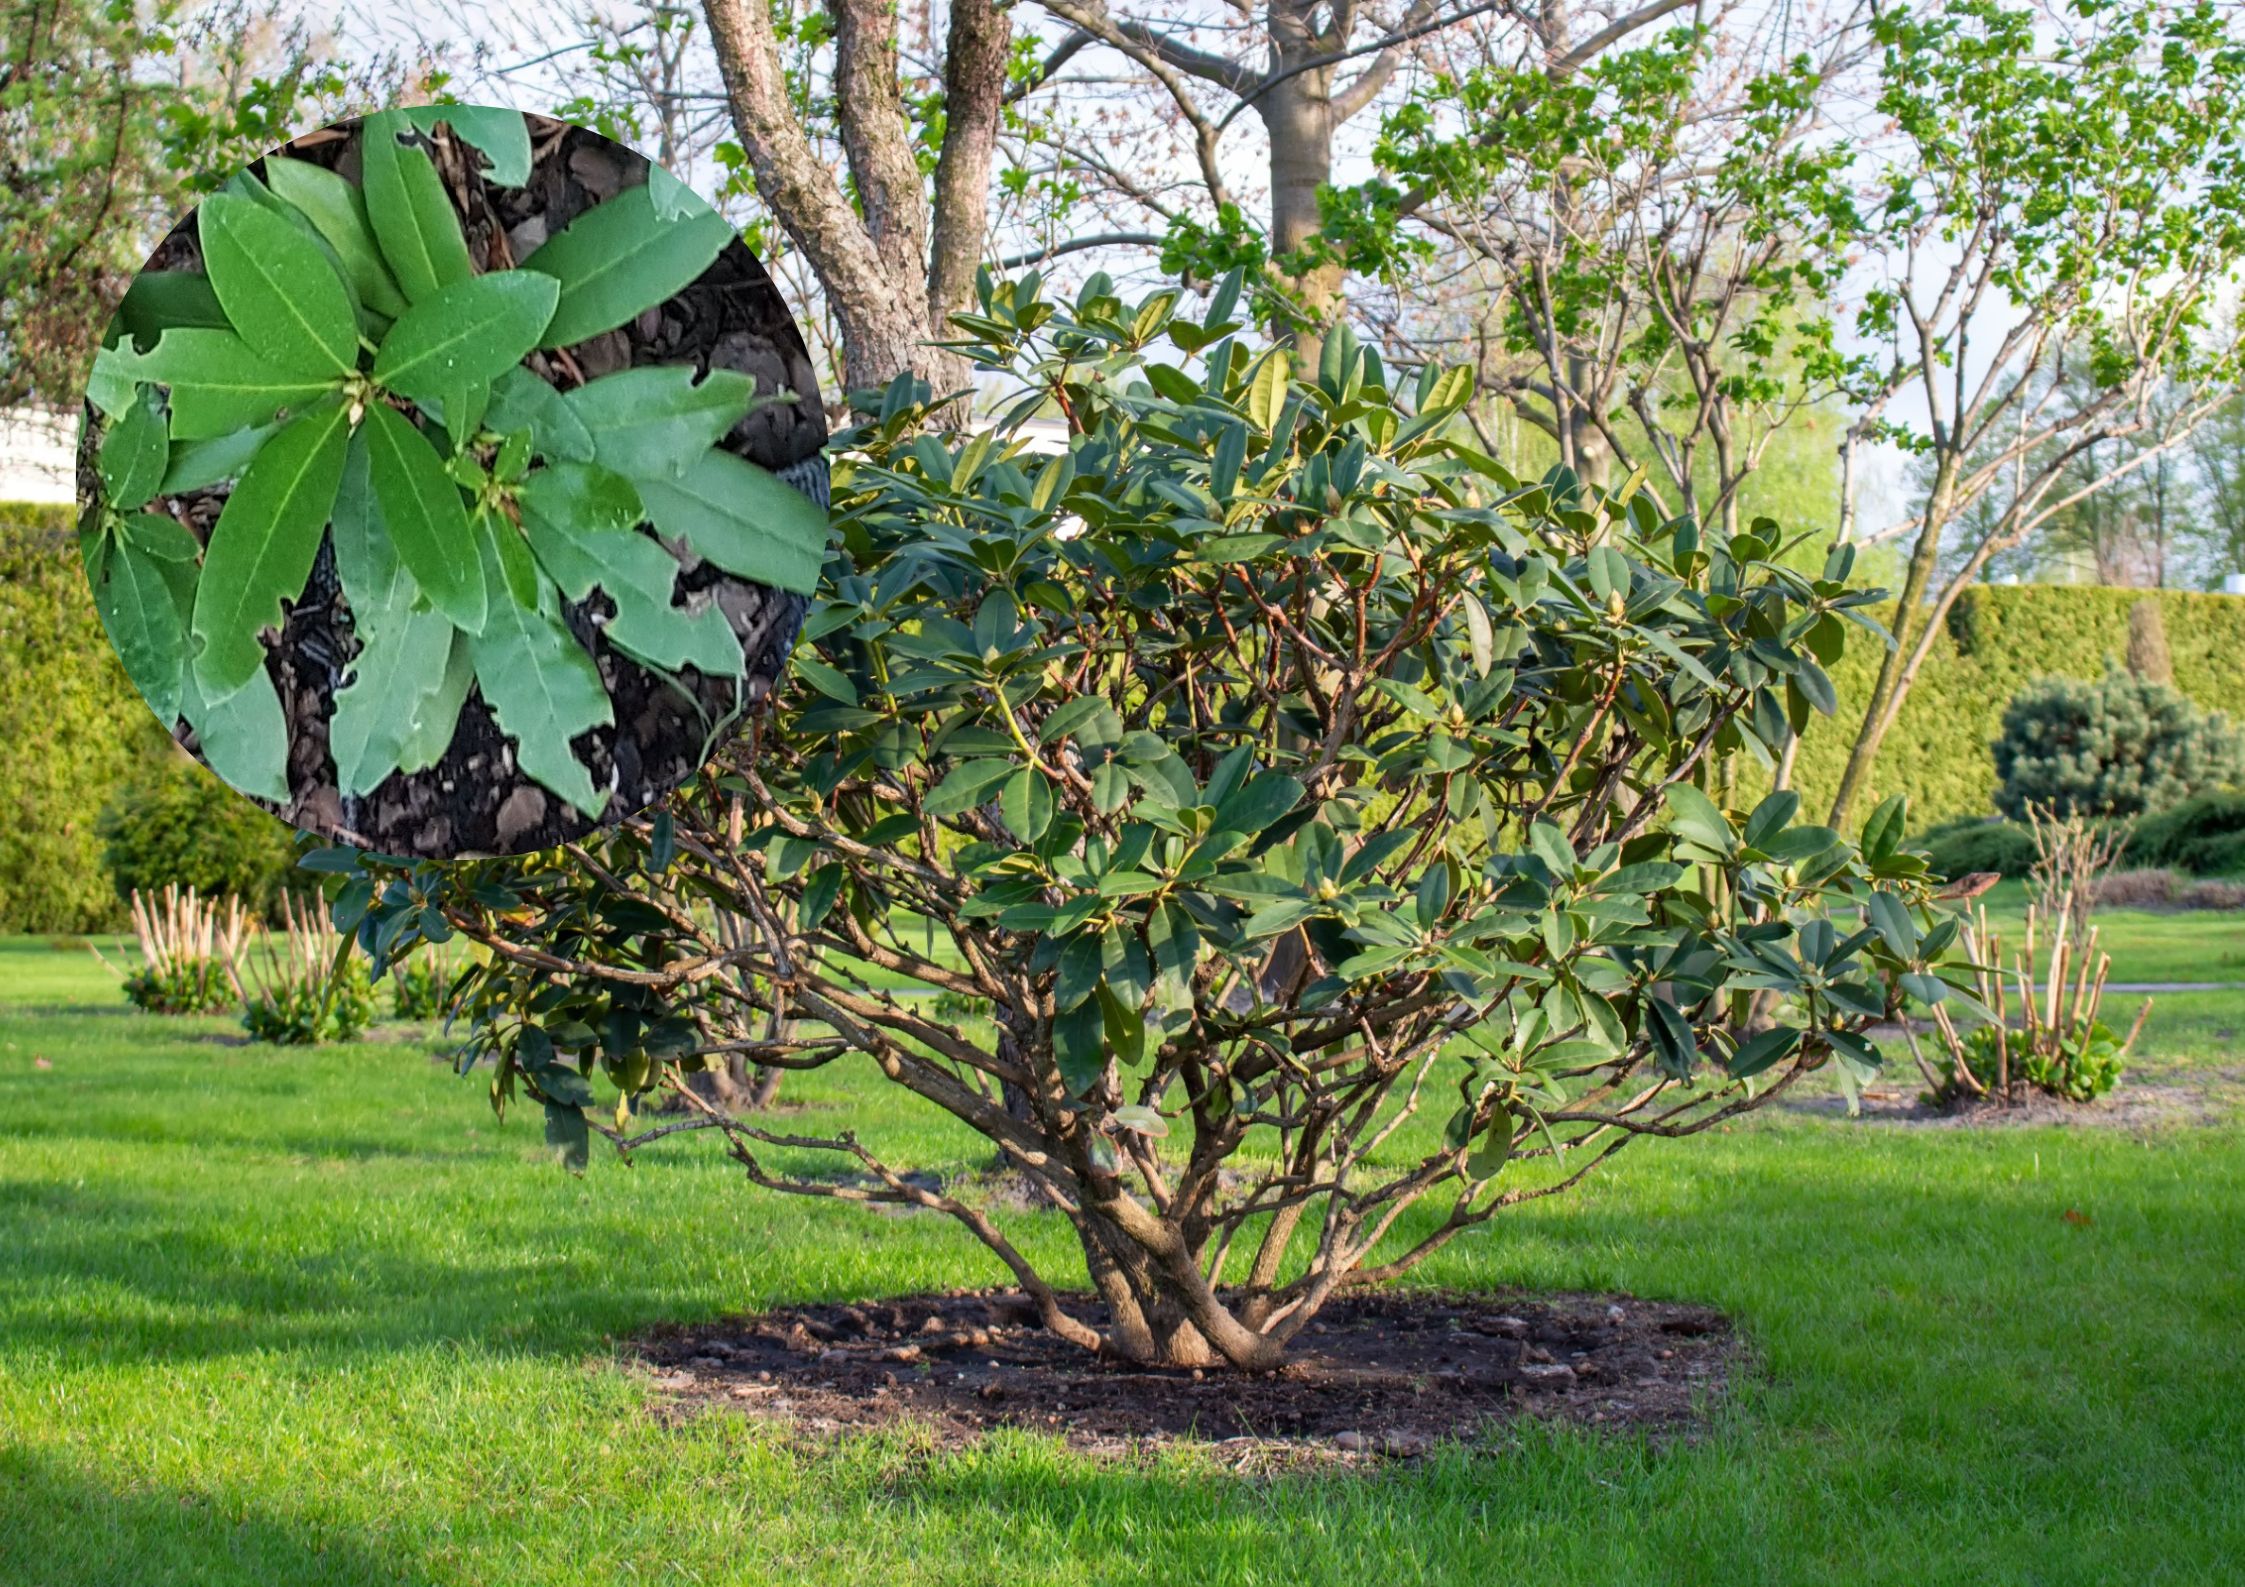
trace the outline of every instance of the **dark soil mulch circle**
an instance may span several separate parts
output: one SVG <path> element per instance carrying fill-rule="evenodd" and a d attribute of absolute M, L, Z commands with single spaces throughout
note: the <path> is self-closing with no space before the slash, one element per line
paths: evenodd
<path fill-rule="evenodd" d="M 1612 1295 L 1386 1292 L 1333 1301 L 1293 1344 L 1291 1364 L 1275 1375 L 1146 1368 L 1096 1357 L 1044 1331 L 1019 1291 L 997 1290 L 794 1307 L 705 1325 L 663 1327 L 630 1345 L 676 1404 L 732 1406 L 814 1436 L 891 1427 L 926 1428 L 943 1447 L 968 1445 L 995 1426 L 1059 1433 L 1074 1447 L 1110 1453 L 1144 1443 L 1245 1441 L 1323 1455 L 1417 1455 L 1444 1441 L 1480 1442 L 1494 1425 L 1522 1416 L 1676 1433 L 1691 1429 L 1723 1389 L 1740 1350 L 1727 1318 L 1710 1308 Z M 1103 1309 L 1088 1297 L 1070 1300 L 1070 1311 L 1099 1327 Z"/>

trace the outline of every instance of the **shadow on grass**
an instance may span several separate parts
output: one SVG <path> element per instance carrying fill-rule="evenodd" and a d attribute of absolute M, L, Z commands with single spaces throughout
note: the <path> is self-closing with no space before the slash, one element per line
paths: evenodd
<path fill-rule="evenodd" d="M 150 1582 L 194 1583 L 198 1587 L 283 1583 L 351 1584 L 437 1581 L 423 1561 L 386 1558 L 359 1540 L 293 1519 L 244 1507 L 232 1498 L 161 1488 L 122 1491 L 95 1484 L 20 1450 L 0 1448 L 0 1587 L 141 1587 Z"/>
<path fill-rule="evenodd" d="M 0 1335 L 11 1350 L 48 1350 L 73 1363 L 125 1364 L 198 1359 L 248 1352 L 298 1351 L 336 1365 L 443 1341 L 472 1341 L 562 1353 L 596 1346 L 602 1332 L 677 1302 L 674 1287 L 634 1276 L 621 1229 L 613 1245 L 588 1250 L 583 1239 L 512 1247 L 505 1262 L 419 1253 L 405 1245 L 429 1225 L 412 1217 L 377 1229 L 359 1226 L 356 1210 L 323 1227 L 259 1228 L 254 1214 L 229 1222 L 212 1219 L 207 1204 L 186 1213 L 158 1197 L 20 1179 L 0 1181 L 0 1247 L 10 1254 L 0 1278 Z"/>

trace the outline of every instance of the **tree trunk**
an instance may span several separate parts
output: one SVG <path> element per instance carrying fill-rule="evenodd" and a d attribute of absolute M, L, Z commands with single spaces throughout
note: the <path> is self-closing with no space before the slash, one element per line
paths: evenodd
<path fill-rule="evenodd" d="M 1929 494 L 1923 523 L 1909 563 L 1893 623 L 1894 647 L 1885 653 L 1857 738 L 1852 748 L 1827 823 L 1839 828 L 1867 780 L 1879 749 L 1910 683 L 1909 655 L 1925 620 L 1920 611 L 1937 565 L 1941 542 L 1952 511 L 1958 459 L 1946 453 L 1939 462 Z"/>
<path fill-rule="evenodd" d="M 945 62 L 946 132 L 934 176 L 934 213 L 928 272 L 930 333 L 939 337 L 947 333 L 947 316 L 970 304 L 987 234 L 989 188 L 1007 82 L 1006 65 L 1011 42 L 1010 13 L 989 0 L 951 0 Z"/>
<path fill-rule="evenodd" d="M 966 47 L 947 66 L 948 117 L 940 170 L 950 165 L 950 181 L 938 183 L 937 255 L 930 266 L 928 204 L 899 84 L 895 10 L 881 0 L 837 0 L 830 8 L 836 36 L 835 103 L 855 205 L 798 115 L 780 58 L 769 0 L 705 0 L 704 7 L 735 126 L 756 177 L 757 192 L 811 264 L 843 334 L 843 381 L 851 396 L 879 391 L 904 372 L 925 379 L 938 396 L 966 390 L 972 377 L 962 357 L 930 344 L 955 301 L 931 301 L 931 277 L 946 293 L 958 290 L 960 259 L 978 259 L 986 226 L 986 180 L 1003 90 L 1005 20 L 984 0 L 963 0 L 954 8 L 952 37 Z"/>
<path fill-rule="evenodd" d="M 699 1073 L 687 1076 L 685 1084 L 697 1097 L 729 1112 L 755 1112 L 769 1107 L 776 1098 L 784 1070 L 754 1065 L 738 1054 L 727 1056 L 722 1063 L 714 1063 Z M 665 1111 L 681 1111 L 684 1104 L 673 1103 Z"/>
<path fill-rule="evenodd" d="M 1329 69 L 1292 76 L 1256 102 L 1271 141 L 1271 254 L 1303 315 L 1292 336 L 1301 363 L 1315 366 L 1340 286 L 1340 267 L 1327 262 L 1293 273 L 1285 262 L 1319 235 L 1318 191 L 1334 178 L 1334 127 L 1324 98 Z M 1286 49 L 1279 49 L 1280 64 L 1286 62 Z"/>
<path fill-rule="evenodd" d="M 1296 72 L 1269 88 L 1253 103 L 1267 133 L 1270 151 L 1270 248 L 1282 279 L 1297 300 L 1303 318 L 1292 335 L 1299 362 L 1315 366 L 1340 286 L 1340 267 L 1326 262 L 1294 273 L 1286 267 L 1290 257 L 1320 235 L 1319 193 L 1332 177 L 1331 66 Z M 1269 8 L 1272 74 L 1291 72 L 1303 63 L 1333 53 L 1333 46 L 1313 29 L 1307 7 L 1276 2 Z"/>

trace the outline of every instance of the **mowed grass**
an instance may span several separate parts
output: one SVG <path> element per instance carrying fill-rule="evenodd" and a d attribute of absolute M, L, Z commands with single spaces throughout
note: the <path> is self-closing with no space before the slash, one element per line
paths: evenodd
<path fill-rule="evenodd" d="M 2112 956 L 2111 979 L 2116 982 L 2223 982 L 2245 988 L 2245 913 L 2218 911 L 2154 910 L 2106 908 L 2096 912 L 2100 949 Z M 2031 888 L 2019 879 L 2000 882 L 1981 900 L 1999 937 L 2005 964 L 2024 946 L 2024 922 Z M 2038 954 L 2047 957 L 2048 930 L 2038 930 Z"/>
<path fill-rule="evenodd" d="M 136 1017 L 90 957 L 16 943 L 0 955 L 0 1583 L 1091 1583 L 2198 1582 L 2230 1578 L 2245 1541 L 2245 1149 L 2234 1123 L 2136 1138 L 2110 1128 L 1934 1130 L 1777 1116 L 1697 1141 L 1637 1145 L 1580 1194 L 1523 1208 L 1428 1264 L 1426 1284 L 1614 1289 L 1717 1303 L 1738 1319 L 1752 1359 L 1703 1438 L 1657 1446 L 1631 1435 L 1515 1428 L 1499 1451 L 1342 1475 L 1243 1480 L 1186 1451 L 1117 1467 L 1010 1434 L 965 1454 L 935 1455 L 901 1435 L 811 1452 L 729 1413 L 668 1426 L 611 1341 L 649 1324 L 808 1298 L 870 1295 L 1003 1278 L 964 1234 L 927 1215 L 887 1217 L 757 1194 L 696 1137 L 569 1180 L 546 1159 L 534 1116 L 492 1119 L 481 1078 L 456 1079 L 411 1038 L 304 1052 L 237 1046 L 231 1021 Z M 788 1082 L 806 1129 L 850 1121 L 901 1162 L 970 1167 L 982 1150 L 842 1070 Z M 2163 1071 L 2234 1059 L 2223 1009 L 2192 1005 L 2157 1042 Z M 1057 1264 L 1070 1244 L 1057 1221 L 1015 1217 L 1025 1244 Z"/>

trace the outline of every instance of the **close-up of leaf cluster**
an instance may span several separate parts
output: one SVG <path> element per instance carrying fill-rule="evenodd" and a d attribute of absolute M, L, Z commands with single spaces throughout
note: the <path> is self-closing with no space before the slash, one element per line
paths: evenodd
<path fill-rule="evenodd" d="M 336 784 L 346 799 L 438 764 L 473 687 L 513 744 L 522 772 L 591 818 L 606 804 L 570 740 L 614 719 L 599 668 L 568 625 L 563 604 L 606 595 L 605 642 L 651 671 L 741 677 L 747 663 L 723 611 L 675 604 L 679 564 L 664 539 L 733 576 L 806 594 L 815 586 L 828 532 L 820 506 L 716 443 L 760 400 L 748 375 L 681 364 L 630 368 L 561 390 L 524 362 L 624 325 L 694 283 L 735 235 L 729 223 L 661 171 L 583 212 L 512 268 L 478 271 L 428 142 L 439 122 L 484 156 L 486 181 L 520 186 L 532 169 L 529 131 L 518 112 L 435 105 L 381 113 L 362 123 L 360 182 L 312 162 L 272 155 L 206 199 L 194 219 L 205 271 L 148 270 L 129 289 L 87 394 L 107 420 L 97 459 L 102 501 L 83 523 L 83 551 L 99 611 L 132 679 L 166 726 L 184 718 L 214 770 L 257 797 L 287 799 L 288 727 L 261 639 L 302 595 L 327 535 L 357 643 L 329 725 Z M 232 484 L 206 541 L 161 508 L 164 499 Z"/>

